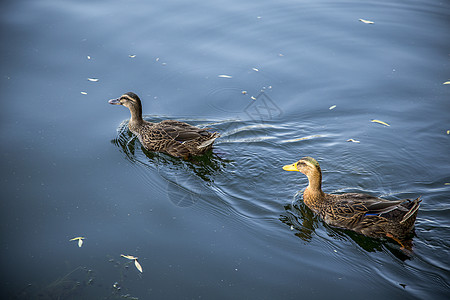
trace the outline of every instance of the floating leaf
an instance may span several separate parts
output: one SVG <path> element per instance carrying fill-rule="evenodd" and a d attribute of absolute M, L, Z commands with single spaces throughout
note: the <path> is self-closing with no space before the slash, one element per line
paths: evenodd
<path fill-rule="evenodd" d="M 141 266 L 138 262 L 136 258 L 135 261 L 134 260 L 136 268 L 137 268 L 142 274 L 143 270 Z"/>
<path fill-rule="evenodd" d="M 246 93 L 247 95 L 247 91 L 243 90 L 241 93 L 245 95 Z"/>
<path fill-rule="evenodd" d="M 337 105 L 333 105 L 329 107 L 329 110 L 331 110 L 337 107 L 335 106 Z"/>
<path fill-rule="evenodd" d="M 71 239 L 68 241 L 73 241 L 78 240 L 78 246 L 81 247 L 82 247 L 84 237 L 76 237 Z"/>
<path fill-rule="evenodd" d="M 372 21 L 361 19 L 358 20 L 366 24 L 374 24 L 374 22 Z"/>
<path fill-rule="evenodd" d="M 158 62 L 160 59 L 159 57 L 154 60 Z"/>
<path fill-rule="evenodd" d="M 253 96 L 249 97 L 253 100 L 255 100 L 257 99 Z"/>
<path fill-rule="evenodd" d="M 360 142 L 360 141 L 352 139 L 348 139 L 347 142 L 361 143 Z"/>
<path fill-rule="evenodd" d="M 253 68 L 251 69 L 257 72 L 260 70 L 256 68 Z"/>
<path fill-rule="evenodd" d="M 374 119 L 372 120 L 371 121 L 371 122 L 376 123 L 383 124 L 381 125 L 387 126 L 391 126 L 387 123 L 379 120 Z"/>
<path fill-rule="evenodd" d="M 450 81 L 447 81 L 442 84 L 450 84 Z"/>
<path fill-rule="evenodd" d="M 129 55 L 130 58 L 135 58 L 137 56 L 135 55 Z"/>
<path fill-rule="evenodd" d="M 450 130 L 447 130 L 446 134 L 447 133 L 448 136 L 450 134 Z"/>
<path fill-rule="evenodd" d="M 223 78 L 232 78 L 232 76 L 230 75 L 218 75 L 218 77 Z"/>
<path fill-rule="evenodd" d="M 88 81 L 95 82 L 99 81 L 99 79 L 95 78 L 88 78 Z"/>
<path fill-rule="evenodd" d="M 80 93 L 83 95 L 87 95 L 87 92 L 81 91 Z"/>
<path fill-rule="evenodd" d="M 88 55 L 87 58 L 89 60 L 92 58 Z"/>
<path fill-rule="evenodd" d="M 125 255 L 121 254 L 121 258 L 122 257 L 132 260 L 136 260 L 138 258 L 130 255 Z"/>

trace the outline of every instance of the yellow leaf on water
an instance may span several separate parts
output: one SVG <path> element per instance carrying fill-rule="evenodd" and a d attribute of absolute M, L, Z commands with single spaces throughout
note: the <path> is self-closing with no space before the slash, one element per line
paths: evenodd
<path fill-rule="evenodd" d="M 450 134 L 450 130 L 447 130 L 446 134 L 447 133 L 448 136 Z"/>
<path fill-rule="evenodd" d="M 391 126 L 387 123 L 379 120 L 374 119 L 372 120 L 371 121 L 371 122 L 376 123 L 383 124 L 381 125 L 387 126 Z"/>
<path fill-rule="evenodd" d="M 136 258 L 135 261 L 135 265 L 138 270 L 139 270 L 142 274 L 143 270 L 141 266 L 138 262 Z"/>
<path fill-rule="evenodd" d="M 444 183 L 444 185 L 450 185 L 450 183 Z"/>
<path fill-rule="evenodd" d="M 122 257 L 132 260 L 136 260 L 138 258 L 130 255 L 125 255 L 121 254 L 121 258 Z"/>
<path fill-rule="evenodd" d="M 450 84 L 450 81 L 447 81 L 442 84 Z"/>
<path fill-rule="evenodd" d="M 374 22 L 372 21 L 361 19 L 358 20 L 366 24 L 374 24 Z"/>

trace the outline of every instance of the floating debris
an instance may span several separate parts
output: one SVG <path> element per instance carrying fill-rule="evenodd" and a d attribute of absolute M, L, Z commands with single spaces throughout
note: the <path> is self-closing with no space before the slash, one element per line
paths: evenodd
<path fill-rule="evenodd" d="M 243 90 L 241 93 L 245 95 L 246 93 L 247 95 L 247 91 Z"/>
<path fill-rule="evenodd" d="M 142 266 L 138 263 L 137 258 L 134 262 L 137 269 L 142 273 L 143 271 L 142 267 L 140 267 Z"/>
<path fill-rule="evenodd" d="M 137 56 L 135 55 L 129 55 L 130 58 L 135 58 Z"/>
<path fill-rule="evenodd" d="M 291 232 L 292 231 L 294 230 L 294 226 L 292 224 L 290 227 Z"/>
<path fill-rule="evenodd" d="M 251 69 L 257 72 L 260 70 L 256 68 L 253 68 Z"/>
<path fill-rule="evenodd" d="M 87 92 L 83 91 L 79 92 L 83 95 L 87 95 Z"/>
<path fill-rule="evenodd" d="M 127 259 L 131 260 L 135 260 L 138 258 L 130 255 L 125 255 L 121 254 L 121 257 L 127 258 Z"/>
<path fill-rule="evenodd" d="M 125 255 L 121 254 L 121 258 L 122 257 L 126 258 L 130 260 L 134 260 L 135 267 L 142 273 L 143 271 L 142 267 L 137 260 L 139 258 L 129 255 Z"/>
<path fill-rule="evenodd" d="M 95 82 L 99 81 L 99 79 L 97 78 L 88 78 L 88 81 Z"/>
<path fill-rule="evenodd" d="M 88 55 L 87 58 L 89 61 L 91 58 L 91 56 Z"/>
<path fill-rule="evenodd" d="M 281 53 L 278 54 L 279 57 L 283 57 L 285 55 Z"/>
<path fill-rule="evenodd" d="M 257 99 L 253 96 L 249 97 L 253 100 L 255 100 Z"/>
<path fill-rule="evenodd" d="M 329 107 L 329 110 L 334 110 L 332 109 L 336 108 L 336 105 L 333 105 Z"/>
<path fill-rule="evenodd" d="M 371 122 L 376 123 L 382 124 L 382 125 L 390 127 L 388 126 L 391 126 L 387 123 L 379 120 L 374 119 L 372 120 L 371 121 Z"/>
<path fill-rule="evenodd" d="M 219 78 L 232 78 L 232 76 L 230 75 L 225 75 L 221 74 L 223 75 L 218 75 Z"/>
<path fill-rule="evenodd" d="M 374 22 L 372 21 L 361 19 L 358 20 L 366 24 L 374 24 Z"/>
<path fill-rule="evenodd" d="M 257 19 L 261 19 L 262 17 L 261 16 L 257 16 Z"/>
<path fill-rule="evenodd" d="M 82 247 L 83 243 L 83 239 L 85 239 L 85 237 L 76 237 L 69 240 L 70 241 L 74 241 L 78 240 L 78 247 Z"/>
<path fill-rule="evenodd" d="M 348 139 L 347 142 L 360 143 L 360 141 L 352 139 Z"/>
<path fill-rule="evenodd" d="M 447 133 L 448 136 L 450 134 L 450 130 L 447 130 L 446 134 Z"/>
<path fill-rule="evenodd" d="M 444 185 L 449 186 L 450 186 L 450 183 L 444 183 Z"/>
<path fill-rule="evenodd" d="M 161 59 L 158 57 L 154 60 L 157 62 Z"/>
<path fill-rule="evenodd" d="M 449 84 L 450 84 L 450 81 L 447 81 L 443 83 L 444 85 Z"/>

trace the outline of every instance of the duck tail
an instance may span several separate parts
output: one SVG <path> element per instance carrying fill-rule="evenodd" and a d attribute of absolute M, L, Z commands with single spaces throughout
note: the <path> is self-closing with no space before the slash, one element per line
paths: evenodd
<path fill-rule="evenodd" d="M 404 216 L 400 222 L 400 224 L 402 224 L 408 220 L 410 218 L 415 215 L 418 210 L 420 206 L 420 202 L 423 201 L 419 199 L 421 198 L 419 197 L 413 201 L 413 204 L 411 208 Z"/>
<path fill-rule="evenodd" d="M 211 138 L 203 142 L 198 146 L 197 145 L 197 149 L 202 149 L 207 147 L 213 144 L 215 140 L 216 139 L 221 135 L 217 132 L 214 132 L 211 137 Z"/>

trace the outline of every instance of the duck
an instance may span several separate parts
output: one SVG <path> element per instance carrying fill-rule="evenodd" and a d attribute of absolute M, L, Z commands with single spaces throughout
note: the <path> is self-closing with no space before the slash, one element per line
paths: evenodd
<path fill-rule="evenodd" d="M 309 182 L 306 188 L 303 192 L 303 202 L 326 223 L 334 227 L 350 230 L 369 237 L 376 238 L 381 238 L 386 237 L 391 238 L 400 244 L 402 249 L 404 249 L 403 241 L 407 241 L 413 232 L 415 222 L 421 202 L 420 197 L 414 200 L 407 199 L 392 201 L 360 193 L 329 194 L 322 192 L 322 173 L 319 163 L 313 157 L 304 157 L 294 163 L 283 167 L 284 171 L 297 171 L 302 173 L 307 176 Z"/>
<path fill-rule="evenodd" d="M 200 128 L 181 121 L 171 120 L 164 120 L 158 123 L 154 123 L 144 120 L 142 116 L 142 104 L 138 95 L 132 92 L 127 92 L 118 98 L 107 101 L 113 105 L 121 105 L 126 107 L 130 110 L 131 118 L 128 124 L 129 130 L 137 137 L 144 148 L 150 151 L 166 153 L 172 156 L 187 159 L 193 156 L 198 156 L 203 154 L 212 148 L 214 141 L 221 135 L 217 132 L 213 132 L 207 131 L 211 128 Z"/>

